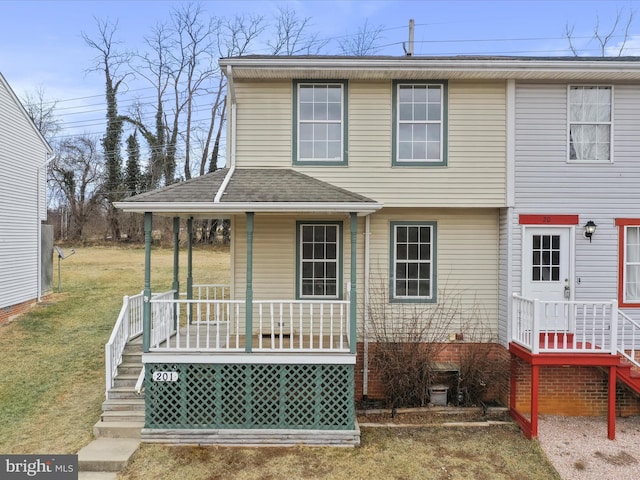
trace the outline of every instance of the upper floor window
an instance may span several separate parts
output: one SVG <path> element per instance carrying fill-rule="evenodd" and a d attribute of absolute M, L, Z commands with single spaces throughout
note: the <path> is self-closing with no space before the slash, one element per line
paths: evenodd
<path fill-rule="evenodd" d="M 325 82 L 321 83 L 295 82 L 294 87 L 294 163 L 307 164 L 341 165 L 347 163 L 346 146 L 346 82 Z"/>
<path fill-rule="evenodd" d="M 612 86 L 569 86 L 569 111 L 568 115 L 569 121 L 569 161 L 611 162 L 612 100 Z"/>
<path fill-rule="evenodd" d="M 392 301 L 436 302 L 435 291 L 435 264 L 436 224 L 432 222 L 391 222 L 391 233 L 390 244 L 392 249 L 391 256 L 391 280 L 390 284 Z"/>
<path fill-rule="evenodd" d="M 393 135 L 394 139 L 393 164 L 414 166 L 427 165 L 446 166 L 447 150 L 447 82 L 432 82 L 408 83 L 394 82 L 393 90 L 394 118 Z"/>

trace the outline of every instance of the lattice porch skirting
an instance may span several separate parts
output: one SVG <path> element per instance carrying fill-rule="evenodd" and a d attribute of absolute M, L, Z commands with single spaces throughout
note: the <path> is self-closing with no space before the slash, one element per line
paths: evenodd
<path fill-rule="evenodd" d="M 354 393 L 354 365 L 310 365 L 147 363 L 145 383 L 146 411 L 143 439 L 156 442 L 174 435 L 176 441 L 170 443 L 219 443 L 215 441 L 206 442 L 207 431 L 224 430 L 223 437 L 249 439 L 265 437 L 265 431 L 273 430 L 272 441 L 258 442 L 270 444 L 280 433 L 291 443 L 307 443 L 304 438 L 312 439 L 314 432 L 337 433 L 341 431 L 351 438 L 356 431 Z M 154 382 L 152 377 L 155 371 L 178 372 L 178 381 Z M 299 432 L 300 441 L 290 441 Z M 234 435 L 228 430 L 236 430 Z"/>

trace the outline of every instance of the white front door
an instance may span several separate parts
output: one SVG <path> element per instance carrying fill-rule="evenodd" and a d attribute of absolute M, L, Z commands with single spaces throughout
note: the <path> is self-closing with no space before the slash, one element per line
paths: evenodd
<path fill-rule="evenodd" d="M 526 227 L 524 234 L 523 264 L 523 297 L 545 301 L 560 301 L 573 299 L 571 276 L 572 256 L 570 237 L 572 231 L 571 227 Z M 545 330 L 563 330 L 567 328 L 568 314 L 569 309 L 558 306 L 547 306 L 543 315 L 541 328 Z"/>

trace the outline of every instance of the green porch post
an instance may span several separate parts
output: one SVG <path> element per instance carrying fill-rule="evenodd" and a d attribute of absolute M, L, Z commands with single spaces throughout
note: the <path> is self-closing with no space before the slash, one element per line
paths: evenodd
<path fill-rule="evenodd" d="M 254 212 L 246 212 L 247 228 L 247 254 L 246 277 L 246 297 L 245 301 L 246 319 L 246 343 L 245 350 L 248 354 L 252 352 L 252 342 L 253 320 L 252 316 L 253 312 L 253 300 L 252 277 L 253 246 L 254 224 Z"/>
<path fill-rule="evenodd" d="M 193 223 L 193 217 L 189 217 L 187 221 L 187 263 L 186 296 L 187 300 L 193 299 L 193 276 L 192 253 L 192 245 Z M 187 320 L 191 325 L 192 321 L 192 304 L 187 302 Z"/>
<path fill-rule="evenodd" d="M 351 239 L 351 266 L 350 279 L 351 283 L 350 296 L 350 327 L 350 353 L 355 354 L 357 345 L 357 323 L 356 319 L 357 315 L 357 283 L 356 279 L 357 239 L 357 214 L 351 211 L 350 215 L 351 223 L 350 227 Z"/>
<path fill-rule="evenodd" d="M 193 223 L 193 217 L 190 217 L 187 221 L 188 250 L 187 265 L 187 299 L 193 299 L 193 275 L 192 252 Z"/>
<path fill-rule="evenodd" d="M 150 302 L 151 296 L 151 244 L 152 222 L 152 212 L 145 212 L 144 217 L 145 252 L 144 290 L 143 293 L 143 352 L 147 353 L 150 349 L 151 315 L 151 306 Z"/>
<path fill-rule="evenodd" d="M 174 291 L 174 299 L 179 299 L 179 239 L 180 217 L 173 217 L 173 229 L 174 251 L 173 279 L 172 288 Z M 174 328 L 178 327 L 177 326 L 177 305 L 174 305 Z"/>

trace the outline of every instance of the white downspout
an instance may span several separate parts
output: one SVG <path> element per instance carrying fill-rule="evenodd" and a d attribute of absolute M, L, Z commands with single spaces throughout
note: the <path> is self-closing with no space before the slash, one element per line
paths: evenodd
<path fill-rule="evenodd" d="M 370 265 L 370 214 L 365 216 L 364 261 L 364 314 L 363 337 L 363 399 L 366 400 L 368 395 L 368 381 L 369 347 L 368 333 L 370 317 L 369 308 L 369 287 Z"/>
<path fill-rule="evenodd" d="M 234 173 L 236 166 L 236 129 L 237 125 L 236 118 L 236 99 L 233 78 L 233 74 L 231 65 L 227 65 L 227 69 L 226 74 L 228 83 L 227 84 L 227 95 L 230 100 L 231 105 L 230 109 L 231 113 L 231 133 L 230 156 L 230 167 L 214 199 L 214 203 L 219 203 Z"/>
<path fill-rule="evenodd" d="M 42 280 L 41 276 L 42 274 L 42 249 L 41 244 L 42 240 L 41 235 L 42 231 L 40 210 L 41 206 L 40 201 L 40 178 L 42 175 L 41 170 L 54 160 L 57 156 L 55 153 L 51 158 L 47 159 L 44 163 L 36 168 L 37 184 L 36 204 L 37 216 L 37 302 L 40 303 L 42 295 Z M 47 204 L 46 199 L 46 186 L 45 189 L 45 209 Z M 46 184 L 46 172 L 45 174 L 45 186 Z"/>

